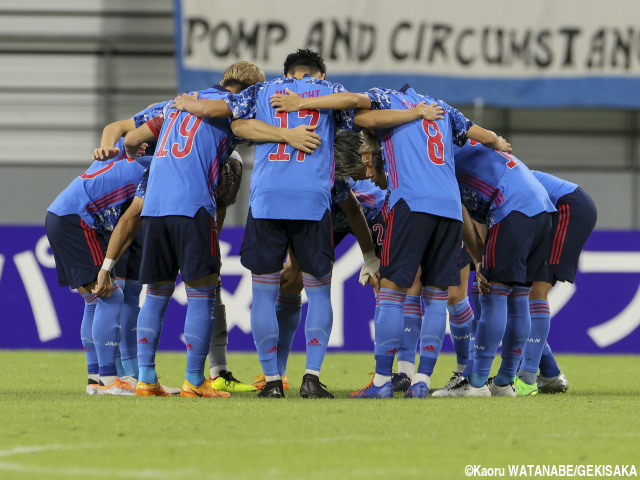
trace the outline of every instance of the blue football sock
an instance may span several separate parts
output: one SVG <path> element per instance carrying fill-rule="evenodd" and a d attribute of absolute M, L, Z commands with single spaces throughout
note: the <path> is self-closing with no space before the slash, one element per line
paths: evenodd
<path fill-rule="evenodd" d="M 506 286 L 492 285 L 488 294 L 480 295 L 481 315 L 477 325 L 472 371 L 469 376 L 469 380 L 472 386 L 479 388 L 487 382 L 491 369 L 492 363 L 500 343 L 504 335 L 507 321 L 507 301 L 511 288 Z"/>
<path fill-rule="evenodd" d="M 398 361 L 404 361 L 415 365 L 416 357 L 416 351 L 420 335 L 422 323 L 422 301 L 420 295 L 406 295 L 405 301 L 403 307 L 403 330 L 400 344 L 398 348 Z"/>
<path fill-rule="evenodd" d="M 472 371 L 473 365 L 475 347 L 477 326 L 478 321 L 481 315 L 480 295 L 477 282 L 473 281 L 471 288 L 471 297 L 473 301 L 473 307 L 474 315 L 469 325 L 469 353 L 467 363 L 462 375 L 464 378 L 468 378 Z"/>
<path fill-rule="evenodd" d="M 124 301 L 120 313 L 120 351 L 122 364 L 124 371 L 124 375 L 131 376 L 137 378 L 138 373 L 137 356 L 137 320 L 139 312 L 139 301 L 142 285 L 138 280 L 117 278 L 116 280 L 122 289 L 124 296 Z"/>
<path fill-rule="evenodd" d="M 531 328 L 531 320 L 529 310 L 529 301 L 530 287 L 514 287 L 511 292 L 508 298 L 508 309 L 507 322 L 504 337 L 502 341 L 502 349 L 501 356 L 502 360 L 500 368 L 495 380 L 496 385 L 504 385 L 513 382 L 522 358 L 523 352 L 527 344 Z"/>
<path fill-rule="evenodd" d="M 524 350 L 523 358 L 518 375 L 525 383 L 531 384 L 535 383 L 537 373 L 550 327 L 550 311 L 548 301 L 542 300 L 529 300 L 529 308 L 531 320 L 531 330 L 528 341 Z"/>
<path fill-rule="evenodd" d="M 110 297 L 99 297 L 95 311 L 92 332 L 98 358 L 99 362 L 99 372 L 101 377 L 116 376 L 117 372 L 115 366 L 120 334 L 119 314 L 124 298 L 122 291 L 118 284 L 114 280 L 112 291 Z"/>
<path fill-rule="evenodd" d="M 81 340 L 86 357 L 88 374 L 99 374 L 99 367 L 97 354 L 93 339 L 92 330 L 95 311 L 97 303 L 97 297 L 93 294 L 87 293 L 85 294 L 81 294 L 85 302 L 83 316 L 80 329 L 81 333 Z"/>
<path fill-rule="evenodd" d="M 308 300 L 308 308 L 305 323 L 306 355 L 306 370 L 320 371 L 327 349 L 333 322 L 333 314 L 330 296 L 332 274 L 330 273 L 322 277 L 314 277 L 303 272 L 303 284 Z"/>
<path fill-rule="evenodd" d="M 380 306 L 379 293 L 378 294 L 374 294 L 375 298 L 374 320 L 374 327 L 376 323 L 379 315 Z"/>
<path fill-rule="evenodd" d="M 422 295 L 424 306 L 424 317 L 420 334 L 420 361 L 418 366 L 417 373 L 431 376 L 441 349 L 446 329 L 446 318 L 448 291 L 423 286 Z"/>
<path fill-rule="evenodd" d="M 541 359 L 540 364 L 540 375 L 544 377 L 551 378 L 556 376 L 560 374 L 560 370 L 557 364 L 554 356 L 552 352 L 548 343 L 545 343 L 543 350 Z"/>
<path fill-rule="evenodd" d="M 292 295 L 279 292 L 276 301 L 275 307 L 279 330 L 279 338 L 277 346 L 277 356 L 279 373 L 281 377 L 285 375 L 288 358 L 294 337 L 301 321 L 301 295 Z"/>
<path fill-rule="evenodd" d="M 170 300 L 175 288 L 175 283 L 169 284 L 148 284 L 145 301 L 141 309 L 138 317 L 137 334 L 137 350 L 139 369 L 139 375 L 138 380 L 142 382 L 154 384 L 157 382 L 157 374 L 155 368 L 155 357 L 162 329 L 165 313 Z"/>
<path fill-rule="evenodd" d="M 279 328 L 275 308 L 275 304 L 280 285 L 280 271 L 275 273 L 262 275 L 252 274 L 252 283 L 253 301 L 251 311 L 251 328 L 258 355 L 265 376 L 279 376 L 277 353 L 277 345 L 279 337 Z"/>
<path fill-rule="evenodd" d="M 378 318 L 375 324 L 375 348 L 374 348 L 376 363 L 375 373 L 382 376 L 391 376 L 394 358 L 400 343 L 403 329 L 403 310 L 406 294 L 389 289 L 381 288 L 379 296 L 380 304 L 380 308 Z"/>
<path fill-rule="evenodd" d="M 465 297 L 462 301 L 454 305 L 447 305 L 447 309 L 449 314 L 449 321 L 451 333 L 457 358 L 458 365 L 466 365 L 468 361 L 469 355 L 470 325 L 474 315 L 469 302 L 469 298 Z"/>
<path fill-rule="evenodd" d="M 209 350 L 214 321 L 214 311 L 216 292 L 216 285 L 210 285 L 201 287 L 186 287 L 187 301 L 187 308 L 184 331 L 187 353 L 186 380 L 195 386 L 201 385 L 205 379 L 204 373 L 205 363 Z"/>

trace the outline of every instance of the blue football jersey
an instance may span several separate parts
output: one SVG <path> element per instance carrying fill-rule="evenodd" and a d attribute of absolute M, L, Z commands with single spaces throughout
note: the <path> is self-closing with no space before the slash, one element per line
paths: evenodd
<path fill-rule="evenodd" d="M 320 220 L 331 203 L 330 194 L 333 183 L 334 166 L 333 141 L 337 128 L 352 129 L 354 111 L 312 110 L 303 110 L 299 112 L 277 113 L 270 103 L 270 97 L 277 93 L 285 93 L 287 88 L 306 98 L 326 95 L 346 91 L 342 85 L 306 76 L 302 79 L 281 78 L 268 82 L 259 83 L 226 99 L 235 118 L 255 118 L 269 124 L 284 128 L 294 128 L 300 125 L 318 125 L 315 131 L 323 140 L 320 147 L 310 154 L 305 154 L 284 143 L 261 143 L 256 146 L 253 171 L 251 179 L 249 204 L 254 218 L 305 220 Z"/>
<path fill-rule="evenodd" d="M 80 176 L 75 178 L 71 183 L 54 201 L 47 210 L 59 216 L 73 214 L 80 215 L 86 224 L 97 230 L 104 231 L 112 231 L 121 215 L 123 204 L 133 197 L 144 170 L 140 164 L 132 160 L 121 159 L 108 162 L 100 161 L 95 161 L 87 171 Z"/>
<path fill-rule="evenodd" d="M 88 169 L 80 176 L 73 180 L 69 186 L 59 195 L 47 210 L 59 216 L 71 214 L 77 214 L 81 216 L 86 224 L 97 230 L 106 231 L 112 231 L 120 217 L 123 205 L 135 195 L 137 187 L 141 182 L 145 166 L 137 161 L 127 160 L 122 137 L 115 145 L 121 151 L 112 161 L 94 161 Z M 159 114 L 168 102 L 161 102 L 141 110 L 132 117 L 137 128 L 150 118 Z M 147 150 L 153 152 L 156 142 L 152 142 Z"/>
<path fill-rule="evenodd" d="M 455 171 L 463 204 L 467 209 L 472 219 L 480 223 L 486 223 L 489 229 L 512 212 L 517 211 L 531 217 L 543 212 L 556 212 L 555 206 L 551 203 L 544 187 L 540 184 L 525 164 L 514 156 L 506 153 L 488 148 L 474 141 L 468 141 L 464 146 L 455 148 Z"/>
<path fill-rule="evenodd" d="M 178 215 L 194 217 L 198 210 L 204 207 L 214 218 L 216 209 L 215 197 L 220 165 L 225 162 L 230 151 L 234 149 L 237 142 L 230 128 L 230 120 L 226 118 L 201 118 L 188 113 L 165 107 L 163 114 L 147 122 L 152 131 L 158 134 L 158 143 L 150 168 L 142 216 L 161 216 Z M 220 86 L 198 92 L 198 98 L 215 100 L 225 98 L 229 93 Z"/>
<path fill-rule="evenodd" d="M 385 203 L 387 191 L 383 190 L 378 187 L 370 180 L 360 180 L 354 182 L 351 188 L 362 207 L 363 211 L 368 222 L 372 221 L 382 209 Z"/>
<path fill-rule="evenodd" d="M 390 209 L 402 198 L 413 212 L 422 212 L 462 221 L 460 198 L 456 181 L 453 157 L 453 144 L 462 145 L 466 139 L 467 130 L 474 124 L 458 111 L 444 102 L 429 96 L 419 94 L 410 88 L 403 91 L 375 88 L 367 92 L 373 110 L 392 109 L 411 109 L 424 100 L 427 105 L 437 101 L 445 111 L 444 118 L 436 121 L 417 120 L 394 128 L 377 131 L 388 176 L 390 193 L 389 205 Z"/>
<path fill-rule="evenodd" d="M 538 171 L 532 170 L 533 174 L 546 190 L 551 201 L 556 206 L 558 201 L 561 197 L 573 192 L 578 188 L 577 184 L 564 180 L 547 173 Z"/>

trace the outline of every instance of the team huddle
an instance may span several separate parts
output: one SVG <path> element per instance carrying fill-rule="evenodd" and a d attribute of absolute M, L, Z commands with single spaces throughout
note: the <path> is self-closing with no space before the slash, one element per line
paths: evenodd
<path fill-rule="evenodd" d="M 304 288 L 309 304 L 305 321 L 306 365 L 299 392 L 302 398 L 334 398 L 320 376 L 333 322 L 330 294 L 335 245 L 352 232 L 364 256 L 359 282 L 371 285 L 375 293 L 375 376 L 367 386 L 348 395 L 352 398 L 390 398 L 398 390 L 410 398 L 458 396 L 511 396 L 564 392 L 569 386 L 546 341 L 550 326 L 548 292 L 557 281 L 574 281 L 579 255 L 596 222 L 596 208 L 590 197 L 576 184 L 527 168 L 504 138 L 475 124 L 446 103 L 405 86 L 399 90 L 373 88 L 364 93 L 348 93 L 342 85 L 327 81 L 324 60 L 312 50 L 299 50 L 286 57 L 283 77 L 267 82 L 261 69 L 246 61 L 227 67 L 220 85 L 155 104 L 131 117 L 106 126 L 92 166 L 68 186 L 48 209 L 45 227 L 56 263 L 60 285 L 77 289 L 85 301 L 81 332 L 88 368 L 87 394 L 152 396 L 225 397 L 232 393 L 258 390 L 259 398 L 283 398 L 288 387 L 287 361 L 295 333 L 301 322 L 301 293 Z M 242 175 L 242 160 L 234 150 L 240 140 L 256 143 L 248 212 L 240 255 L 242 265 L 252 272 L 251 328 L 262 371 L 252 386 L 236 380 L 228 366 L 226 315 L 220 296 L 220 256 L 218 237 L 228 206 L 234 204 Z M 154 365 L 165 313 L 180 274 L 186 288 L 187 304 L 184 333 L 187 354 L 186 377 L 180 390 L 161 385 Z M 430 380 L 443 343 L 448 314 L 457 360 L 454 375 L 446 386 L 432 390 Z M 467 294 L 470 269 L 476 270 L 472 310 Z M 491 366 L 501 344 L 501 363 L 497 376 L 489 378 Z M 148 284 L 144 304 L 137 308 L 142 284 Z"/>

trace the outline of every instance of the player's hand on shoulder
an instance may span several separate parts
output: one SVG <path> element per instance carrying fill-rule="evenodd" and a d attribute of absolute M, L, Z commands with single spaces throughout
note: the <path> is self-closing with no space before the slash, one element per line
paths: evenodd
<path fill-rule="evenodd" d="M 512 153 L 512 148 L 510 143 L 505 139 L 501 136 L 498 136 L 498 138 L 499 150 L 508 153 Z"/>
<path fill-rule="evenodd" d="M 420 118 L 429 121 L 439 120 L 444 118 L 444 110 L 436 101 L 428 105 L 422 100 L 415 108 Z"/>
<path fill-rule="evenodd" d="M 95 147 L 92 157 L 93 160 L 99 160 L 101 161 L 108 160 L 115 157 L 120 153 L 120 149 L 116 147 L 100 147 L 96 148 Z"/>
<path fill-rule="evenodd" d="M 187 105 L 192 102 L 197 100 L 198 98 L 197 92 L 192 94 L 183 93 L 183 94 L 176 97 L 171 105 L 172 108 L 175 108 L 181 111 L 185 111 Z"/>
<path fill-rule="evenodd" d="M 310 154 L 321 145 L 321 137 L 317 134 L 313 132 L 318 125 L 300 125 L 300 126 L 290 129 L 286 133 L 287 143 L 297 150 Z"/>
<path fill-rule="evenodd" d="M 300 110 L 301 99 L 299 95 L 287 88 L 286 90 L 287 94 L 276 94 L 272 95 L 270 101 L 272 107 L 276 108 L 276 112 L 294 112 Z"/>

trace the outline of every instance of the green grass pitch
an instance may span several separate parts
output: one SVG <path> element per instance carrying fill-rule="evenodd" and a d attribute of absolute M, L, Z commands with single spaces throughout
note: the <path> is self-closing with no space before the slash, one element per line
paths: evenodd
<path fill-rule="evenodd" d="M 367 385 L 374 361 L 371 354 L 328 354 L 321 379 L 338 398 L 334 400 L 301 400 L 297 393 L 304 368 L 304 355 L 292 355 L 288 374 L 292 385 L 285 400 L 258 400 L 254 394 L 236 394 L 230 399 L 141 398 L 133 397 L 90 397 L 84 394 L 84 354 L 73 352 L 0 351 L 0 479 L 165 479 L 178 478 L 207 479 L 448 479 L 465 478 L 464 466 L 506 467 L 510 464 L 558 465 L 573 464 L 633 465 L 640 472 L 640 356 L 557 356 L 571 384 L 568 394 L 517 398 L 430 398 L 422 400 L 403 399 L 400 394 L 389 400 L 346 399 L 348 393 Z M 180 387 L 186 359 L 184 354 L 159 352 L 158 369 L 164 384 Z M 255 354 L 230 354 L 230 364 L 235 376 L 247 382 L 261 370 Z M 447 383 L 454 356 L 442 355 L 432 380 L 435 387 Z"/>

